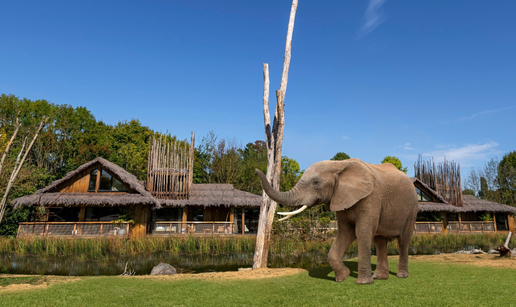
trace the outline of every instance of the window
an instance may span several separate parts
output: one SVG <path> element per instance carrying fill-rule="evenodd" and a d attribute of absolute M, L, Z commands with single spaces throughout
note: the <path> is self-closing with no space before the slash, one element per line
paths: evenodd
<path fill-rule="evenodd" d="M 430 197 L 419 189 L 418 187 L 415 187 L 417 195 L 418 195 L 418 201 L 423 202 L 431 202 L 433 201 L 431 197 Z"/>
<path fill-rule="evenodd" d="M 128 191 L 127 187 L 105 170 L 101 169 L 100 174 L 98 191 L 107 191 L 120 192 L 124 192 Z M 90 180 L 89 187 L 88 191 L 95 191 L 97 180 L 97 176 L 99 176 L 99 170 L 95 168 L 90 174 Z"/>

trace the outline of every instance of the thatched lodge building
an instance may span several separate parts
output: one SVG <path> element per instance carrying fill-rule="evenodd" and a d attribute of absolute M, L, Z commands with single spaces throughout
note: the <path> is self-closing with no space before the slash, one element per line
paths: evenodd
<path fill-rule="evenodd" d="M 90 236 L 120 235 L 135 237 L 197 234 L 202 235 L 244 235 L 256 233 L 261 202 L 261 196 L 235 189 L 232 184 L 192 184 L 191 164 L 179 165 L 152 165 L 152 157 L 149 158 L 149 170 L 146 182 L 141 181 L 121 167 L 105 159 L 99 157 L 79 167 L 65 176 L 31 195 L 23 196 L 12 201 L 15 206 L 37 206 L 38 212 L 34 221 L 21 223 L 17 235 Z M 452 197 L 453 191 L 449 189 L 441 189 L 440 193 L 417 177 L 413 181 L 419 201 L 419 212 L 414 228 L 416 234 L 427 233 L 446 233 L 515 232 L 514 216 L 516 208 L 480 199 L 460 193 Z"/>
<path fill-rule="evenodd" d="M 516 213 L 516 208 L 509 206 L 477 198 L 471 195 L 461 195 L 461 201 L 453 203 L 445 198 L 418 178 L 414 178 L 413 181 L 418 196 L 419 206 L 418 214 L 416 223 L 414 227 L 415 233 L 447 233 L 470 232 L 474 233 L 491 232 L 515 232 L 514 214 Z"/>
<path fill-rule="evenodd" d="M 25 205 L 39 207 L 38 212 L 34 222 L 19 223 L 18 236 L 28 235 L 79 236 L 119 235 L 135 237 L 150 235 L 194 234 L 251 234 L 256 232 L 261 196 L 235 189 L 232 184 L 193 184 L 186 178 L 189 172 L 159 173 L 160 176 L 181 184 L 176 186 L 169 184 L 169 197 L 161 197 L 163 190 L 155 191 L 148 188 L 150 184 L 141 181 L 121 167 L 103 158 L 99 157 L 79 167 L 62 178 L 39 190 L 32 194 L 15 199 L 12 203 L 17 207 Z"/>

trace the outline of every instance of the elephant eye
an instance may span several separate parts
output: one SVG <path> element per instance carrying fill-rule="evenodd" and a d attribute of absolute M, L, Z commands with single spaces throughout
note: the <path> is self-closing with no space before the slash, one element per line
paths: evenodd
<path fill-rule="evenodd" d="M 314 180 L 313 183 L 314 185 L 318 185 L 319 183 L 319 181 L 318 180 Z"/>

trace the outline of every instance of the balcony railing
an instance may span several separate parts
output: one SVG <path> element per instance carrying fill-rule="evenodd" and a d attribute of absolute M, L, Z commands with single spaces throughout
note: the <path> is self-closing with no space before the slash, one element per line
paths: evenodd
<path fill-rule="evenodd" d="M 416 222 L 414 226 L 414 232 L 417 233 L 438 233 L 443 232 L 444 228 L 443 227 L 443 223 L 441 222 Z"/>
<path fill-rule="evenodd" d="M 189 234 L 204 234 L 227 235 L 234 234 L 234 222 L 194 222 L 190 221 L 186 222 L 175 222 L 168 221 L 164 222 L 152 222 L 150 234 L 153 235 L 164 235 Z"/>
<path fill-rule="evenodd" d="M 495 225 L 493 221 L 484 222 L 482 221 L 454 221 L 452 222 L 448 222 L 446 229 L 449 232 L 467 233 L 470 232 L 495 232 Z M 420 234 L 423 233 L 437 233 L 444 232 L 444 227 L 442 222 L 416 222 L 414 226 L 414 233 Z"/>
<path fill-rule="evenodd" d="M 103 236 L 129 236 L 129 223 L 97 222 L 23 222 L 19 224 L 17 236 L 39 235 L 46 236 L 69 236 L 80 237 Z"/>
<path fill-rule="evenodd" d="M 449 222 L 447 228 L 449 232 L 493 232 L 495 231 L 495 226 L 494 221 L 482 222 L 484 221 L 463 221 L 461 222 Z"/>

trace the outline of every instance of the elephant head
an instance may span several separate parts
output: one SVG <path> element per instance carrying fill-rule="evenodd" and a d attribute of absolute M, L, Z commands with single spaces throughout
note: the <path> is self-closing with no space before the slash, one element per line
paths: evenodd
<path fill-rule="evenodd" d="M 279 220 L 285 220 L 309 207 L 323 203 L 329 205 L 330 211 L 341 211 L 349 208 L 359 201 L 372 193 L 375 185 L 375 176 L 369 167 L 364 163 L 357 159 L 350 159 L 341 161 L 324 161 L 315 163 L 309 167 L 297 183 L 290 191 L 284 192 L 280 192 L 271 187 L 264 174 L 257 169 L 256 172 L 260 179 L 264 190 L 267 195 L 276 202 L 286 206 L 297 207 L 301 207 L 300 209 L 292 212 L 278 212 L 278 214 L 287 216 Z"/>

